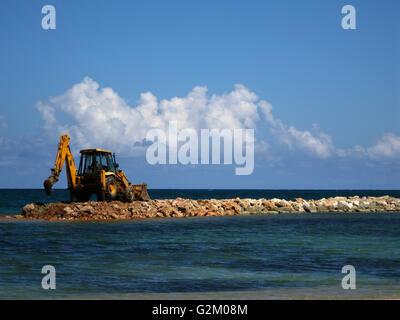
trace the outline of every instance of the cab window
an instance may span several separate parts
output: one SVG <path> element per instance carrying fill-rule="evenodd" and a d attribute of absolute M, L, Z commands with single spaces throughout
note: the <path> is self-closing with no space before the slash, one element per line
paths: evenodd
<path fill-rule="evenodd" d="M 85 155 L 85 159 L 84 172 L 82 173 L 94 173 L 95 168 L 94 167 L 94 157 L 90 155 Z"/>
<path fill-rule="evenodd" d="M 108 154 L 107 156 L 107 160 L 110 172 L 111 171 L 115 171 L 114 163 L 112 158 L 111 154 Z"/>
<path fill-rule="evenodd" d="M 97 160 L 99 164 L 100 170 L 110 171 L 110 167 L 107 160 L 107 156 L 106 154 L 102 154 L 102 155 L 97 156 Z"/>
<path fill-rule="evenodd" d="M 79 168 L 79 173 L 80 175 L 87 174 L 95 174 L 100 173 L 98 172 L 102 170 L 109 171 L 115 171 L 114 164 L 112 160 L 112 158 L 110 154 L 99 154 L 93 155 L 84 154 L 86 155 L 82 155 Z"/>

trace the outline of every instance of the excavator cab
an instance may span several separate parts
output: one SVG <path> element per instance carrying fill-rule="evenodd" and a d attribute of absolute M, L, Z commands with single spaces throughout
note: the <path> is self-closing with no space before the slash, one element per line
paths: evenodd
<path fill-rule="evenodd" d="M 79 201 L 88 201 L 92 194 L 96 194 L 99 201 L 109 200 L 108 201 L 116 200 L 118 196 L 118 190 L 117 175 L 118 173 L 115 168 L 114 160 L 110 151 L 101 149 L 86 149 L 80 151 L 81 156 L 77 173 L 77 185 L 85 186 L 82 188 L 77 188 L 75 191 L 75 195 Z"/>
<path fill-rule="evenodd" d="M 118 200 L 126 202 L 131 202 L 135 200 L 140 200 L 145 201 L 150 200 L 147 190 L 147 184 L 143 184 L 135 185 L 131 184 L 122 170 L 118 170 L 118 165 L 115 160 L 115 155 L 111 151 L 100 149 L 86 149 L 80 151 L 81 156 L 78 169 L 75 166 L 73 156 L 70 150 L 69 143 L 69 135 L 63 135 L 61 137 L 55 164 L 55 168 L 50 169 L 52 173 L 44 182 L 45 191 L 48 194 L 52 193 L 52 185 L 58 181 L 60 173 L 65 162 L 67 174 L 68 185 L 71 195 L 71 201 L 75 198 L 79 201 L 87 201 L 91 199 L 92 194 L 96 194 L 98 201 L 109 201 Z"/>
<path fill-rule="evenodd" d="M 80 150 L 81 156 L 79 165 L 78 174 L 82 176 L 84 175 L 99 174 L 102 170 L 106 170 L 106 174 L 111 172 L 112 173 L 116 172 L 114 160 L 112 156 L 110 151 L 99 149 L 89 149 L 85 150 Z"/>

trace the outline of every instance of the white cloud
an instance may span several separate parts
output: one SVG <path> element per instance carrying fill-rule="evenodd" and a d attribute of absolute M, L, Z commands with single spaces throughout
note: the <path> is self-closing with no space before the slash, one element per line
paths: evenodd
<path fill-rule="evenodd" d="M 206 87 L 195 87 L 184 97 L 176 97 L 159 101 L 151 92 L 142 93 L 136 106 L 132 107 L 111 88 L 100 88 L 99 84 L 90 78 L 86 76 L 83 81 L 76 84 L 62 95 L 51 98 L 45 102 L 38 102 L 37 107 L 44 121 L 44 127 L 49 132 L 58 136 L 65 133 L 70 134 L 72 144 L 77 148 L 101 147 L 110 148 L 120 153 L 136 154 L 144 150 L 144 142 L 147 132 L 153 128 L 168 129 L 169 121 L 177 120 L 179 129 L 190 128 L 198 129 L 205 128 L 225 129 L 246 128 L 254 129 L 258 126 L 266 125 L 274 138 L 294 152 L 298 151 L 305 152 L 319 158 L 326 158 L 334 156 L 345 157 L 367 157 L 373 159 L 381 157 L 394 157 L 400 154 L 400 138 L 392 134 L 387 134 L 375 145 L 368 148 L 357 146 L 347 149 L 335 149 L 330 136 L 318 130 L 316 126 L 309 130 L 302 131 L 275 118 L 272 113 L 273 106 L 264 100 L 259 100 L 258 96 L 241 84 L 235 85 L 233 91 L 219 95 L 215 94 L 208 96 Z M 261 153 L 271 152 L 272 146 L 264 141 L 256 140 L 257 151 Z M 280 158 L 276 153 L 273 157 Z M 0 115 L 0 124 L 3 119 Z"/>
<path fill-rule="evenodd" d="M 279 137 L 281 141 L 291 149 L 299 149 L 308 151 L 317 156 L 322 158 L 326 158 L 330 156 L 334 149 L 331 137 L 323 132 L 318 132 L 315 126 L 314 130 L 315 132 L 313 135 L 309 130 L 301 131 L 292 126 L 288 126 L 279 119 L 275 119 L 272 113 L 272 105 L 262 100 L 259 104 L 266 121 L 271 125 L 270 130 Z"/>
<path fill-rule="evenodd" d="M 382 137 L 377 143 L 369 147 L 365 148 L 359 145 L 350 148 L 344 149 L 337 149 L 336 154 L 340 157 L 363 158 L 374 160 L 390 159 L 394 159 L 400 157 L 400 137 L 395 135 L 391 133 L 385 133 Z"/>
<path fill-rule="evenodd" d="M 112 88 L 100 88 L 97 82 L 87 77 L 82 82 L 75 85 L 64 94 L 60 96 L 51 98 L 46 102 L 38 102 L 37 107 L 45 123 L 43 127 L 59 135 L 67 132 L 71 137 L 72 142 L 76 141 L 76 145 L 82 148 L 97 146 L 110 147 L 119 152 L 128 150 L 139 149 L 135 143 L 141 144 L 145 139 L 147 131 L 153 128 L 167 130 L 169 121 L 177 120 L 179 129 L 188 128 L 213 128 L 217 129 L 254 128 L 256 122 L 259 118 L 256 101 L 258 97 L 242 85 L 236 85 L 232 92 L 207 97 L 207 87 L 195 87 L 185 98 L 175 97 L 169 100 L 159 100 L 150 92 L 142 93 L 136 107 L 131 107 Z"/>
<path fill-rule="evenodd" d="M 367 153 L 372 159 L 387 158 L 393 158 L 400 155 L 400 137 L 390 133 L 386 133 L 376 144 L 372 146 L 367 149 Z"/>
<path fill-rule="evenodd" d="M 357 145 L 350 148 L 344 149 L 336 149 L 336 153 L 339 157 L 343 158 L 347 157 L 358 158 L 362 158 L 367 156 L 366 149 L 361 146 Z"/>

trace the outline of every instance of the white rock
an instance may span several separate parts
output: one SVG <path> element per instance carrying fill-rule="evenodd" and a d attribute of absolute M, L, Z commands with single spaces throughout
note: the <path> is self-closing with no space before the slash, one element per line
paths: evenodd
<path fill-rule="evenodd" d="M 73 209 L 67 206 L 67 208 L 66 206 L 63 210 L 64 212 L 67 216 L 76 215 L 76 214 Z"/>
<path fill-rule="evenodd" d="M 342 200 L 338 202 L 338 208 L 342 210 L 351 210 L 353 208 L 353 204 L 349 202 Z"/>
<path fill-rule="evenodd" d="M 22 210 L 24 212 L 28 212 L 35 209 L 35 205 L 32 203 L 25 205 Z"/>
<path fill-rule="evenodd" d="M 304 201 L 303 203 L 303 207 L 305 211 L 310 212 L 311 208 L 310 204 L 308 203 L 310 202 Z"/>
<path fill-rule="evenodd" d="M 305 211 L 302 203 L 298 203 L 294 202 L 293 201 L 292 206 L 295 210 L 299 212 L 303 212 Z"/>
<path fill-rule="evenodd" d="M 364 209 L 368 209 L 370 205 L 370 202 L 368 201 L 364 201 L 360 202 L 360 207 Z"/>

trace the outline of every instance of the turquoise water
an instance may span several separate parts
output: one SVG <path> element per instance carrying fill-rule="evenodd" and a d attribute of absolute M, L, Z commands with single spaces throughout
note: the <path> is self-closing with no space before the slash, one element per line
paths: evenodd
<path fill-rule="evenodd" d="M 206 298 L 313 298 L 324 297 L 333 298 L 400 297 L 400 213 L 325 214 L 295 214 L 184 218 L 138 220 L 126 222 L 61 222 L 0 220 L 0 298 L 91 298 L 95 297 L 108 298 Z M 42 290 L 41 285 L 41 267 L 48 264 L 56 267 L 56 290 Z M 345 290 L 341 289 L 342 266 L 352 264 L 356 269 L 356 290 Z M 1 199 L 1 207 L 7 201 L 11 201 L 10 197 Z"/>

